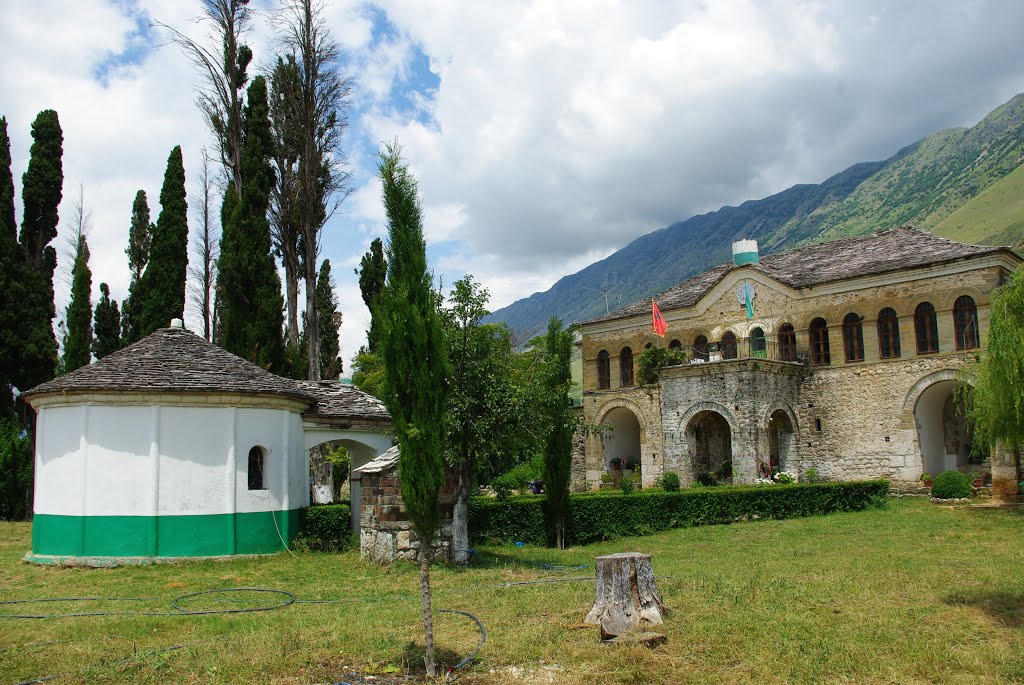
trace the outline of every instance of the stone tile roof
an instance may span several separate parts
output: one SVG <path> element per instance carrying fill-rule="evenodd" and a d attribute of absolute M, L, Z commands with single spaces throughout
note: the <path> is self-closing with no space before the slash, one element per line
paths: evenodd
<path fill-rule="evenodd" d="M 107 392 L 147 393 L 158 392 L 268 394 L 291 397 L 313 403 L 315 398 L 294 381 L 277 376 L 229 352 L 182 328 L 164 328 L 129 346 L 115 352 L 98 361 L 30 389 L 23 395 L 31 402 L 31 398 L 52 393 Z"/>
<path fill-rule="evenodd" d="M 395 445 L 363 466 L 353 470 L 354 473 L 358 473 L 366 475 L 373 475 L 387 472 L 395 468 L 398 464 L 400 455 L 399 451 L 399 447 Z"/>
<path fill-rule="evenodd" d="M 383 402 L 349 384 L 330 380 L 325 381 L 296 381 L 297 385 L 317 402 L 303 415 L 308 418 L 336 418 L 375 419 L 390 421 L 390 416 Z"/>
<path fill-rule="evenodd" d="M 921 267 L 971 257 L 1002 252 L 1014 253 L 1009 248 L 959 243 L 913 227 L 899 227 L 875 233 L 830 241 L 763 257 L 758 264 L 748 265 L 777 281 L 795 288 L 800 288 L 858 277 Z M 653 297 L 663 311 L 693 306 L 734 267 L 731 262 L 716 267 L 676 285 Z M 620 319 L 650 313 L 649 297 L 586 323 L 592 323 Z"/>

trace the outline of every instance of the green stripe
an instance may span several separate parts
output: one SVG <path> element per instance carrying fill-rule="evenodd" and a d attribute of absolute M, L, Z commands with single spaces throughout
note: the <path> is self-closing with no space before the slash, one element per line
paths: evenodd
<path fill-rule="evenodd" d="M 740 253 L 734 254 L 734 265 L 739 266 L 751 263 L 755 263 L 759 262 L 759 252 L 744 252 Z"/>
<path fill-rule="evenodd" d="M 192 515 L 149 517 L 141 516 L 98 516 L 84 517 L 38 514 L 32 518 L 33 553 L 38 555 L 95 557 L 100 556 L 135 557 L 192 557 L 271 553 L 283 550 L 282 538 L 290 542 L 297 534 L 299 509 L 284 511 L 210 515 Z"/>

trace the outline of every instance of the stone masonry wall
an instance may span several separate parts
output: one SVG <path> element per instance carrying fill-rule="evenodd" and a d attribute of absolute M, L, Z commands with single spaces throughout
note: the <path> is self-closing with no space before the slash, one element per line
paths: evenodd
<path fill-rule="evenodd" d="M 396 560 L 416 561 L 419 548 L 419 541 L 403 505 L 396 467 L 379 474 L 364 474 L 362 478 L 362 498 L 360 544 L 361 555 L 378 564 L 390 563 Z M 438 534 L 433 543 L 432 560 L 451 561 L 453 557 L 452 542 L 452 513 L 455 489 L 454 479 L 448 476 L 440 492 L 441 510 L 441 522 Z"/>

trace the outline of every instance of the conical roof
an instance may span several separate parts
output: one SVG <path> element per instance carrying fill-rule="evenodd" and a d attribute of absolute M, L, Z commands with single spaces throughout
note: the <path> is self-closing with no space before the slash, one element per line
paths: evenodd
<path fill-rule="evenodd" d="M 184 328 L 163 328 L 146 337 L 91 364 L 37 386 L 24 393 L 23 397 L 30 403 L 43 395 L 97 392 L 152 393 L 213 393 L 268 394 L 291 397 L 311 403 L 316 399 L 294 381 L 276 375 L 211 343 Z"/>

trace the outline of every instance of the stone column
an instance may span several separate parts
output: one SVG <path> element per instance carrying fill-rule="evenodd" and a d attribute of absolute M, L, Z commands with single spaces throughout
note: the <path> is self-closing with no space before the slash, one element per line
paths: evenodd
<path fill-rule="evenodd" d="M 994 499 L 1006 501 L 1014 501 L 1018 499 L 1018 484 L 1021 479 L 1020 461 L 1018 455 L 1011 449 L 1005 447 L 1002 443 L 998 443 L 991 453 L 992 494 Z"/>

